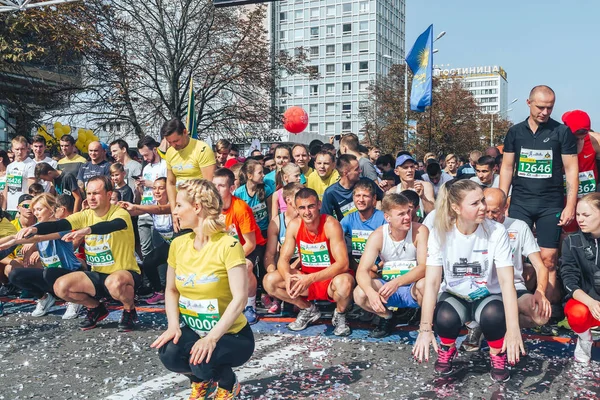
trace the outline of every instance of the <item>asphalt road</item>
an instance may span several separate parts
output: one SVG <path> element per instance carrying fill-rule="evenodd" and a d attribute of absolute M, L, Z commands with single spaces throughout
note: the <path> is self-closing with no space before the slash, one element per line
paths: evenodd
<path fill-rule="evenodd" d="M 236 372 L 242 383 L 242 399 L 468 399 L 535 399 L 600 398 L 600 349 L 594 347 L 593 362 L 588 366 L 577 366 L 571 359 L 574 345 L 560 342 L 568 339 L 537 338 L 530 336 L 526 343 L 530 355 L 512 370 L 512 379 L 504 384 L 493 383 L 489 376 L 489 358 L 484 351 L 473 353 L 459 353 L 456 370 L 451 376 L 440 378 L 433 373 L 433 363 L 419 365 L 411 359 L 411 347 L 416 333 L 401 329 L 387 339 L 375 341 L 367 337 L 368 329 L 356 327 L 350 337 L 341 339 L 334 336 L 328 322 L 313 326 L 301 333 L 291 333 L 282 319 L 266 319 L 253 326 L 258 347 L 253 358 Z M 140 320 L 137 331 L 119 334 L 115 328 L 121 312 L 116 310 L 94 330 L 83 332 L 76 328 L 79 320 L 65 321 L 60 319 L 65 307 L 56 306 L 50 315 L 34 319 L 27 314 L 34 308 L 31 303 L 10 303 L 5 306 L 6 315 L 0 318 L 0 399 L 105 399 L 109 400 L 142 399 L 186 399 L 189 392 L 187 379 L 164 369 L 150 344 L 165 327 L 166 317 L 157 309 L 140 310 Z"/>

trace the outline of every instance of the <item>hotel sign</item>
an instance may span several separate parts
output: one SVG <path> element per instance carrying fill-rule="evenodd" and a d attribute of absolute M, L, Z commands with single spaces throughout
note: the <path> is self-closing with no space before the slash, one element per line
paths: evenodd
<path fill-rule="evenodd" d="M 484 66 L 461 68 L 441 68 L 437 66 L 434 66 L 433 71 L 433 76 L 444 78 L 465 77 L 483 75 L 487 75 L 498 74 L 506 80 L 507 78 L 507 73 L 502 67 L 498 66 Z"/>

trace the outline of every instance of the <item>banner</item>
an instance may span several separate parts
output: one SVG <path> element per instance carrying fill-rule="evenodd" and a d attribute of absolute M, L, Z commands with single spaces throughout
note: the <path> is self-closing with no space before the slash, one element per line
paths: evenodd
<path fill-rule="evenodd" d="M 432 99 L 432 83 L 433 61 L 433 25 L 430 25 L 428 29 L 419 36 L 406 58 L 406 62 L 413 73 L 413 77 L 410 102 L 411 111 L 424 112 L 426 107 L 431 105 Z"/>

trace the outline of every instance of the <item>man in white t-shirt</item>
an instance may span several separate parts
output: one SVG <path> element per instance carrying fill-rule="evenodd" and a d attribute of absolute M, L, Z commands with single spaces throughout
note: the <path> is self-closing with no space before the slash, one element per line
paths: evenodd
<path fill-rule="evenodd" d="M 3 209 L 9 212 L 13 217 L 17 214 L 18 199 L 23 194 L 27 194 L 29 186 L 35 182 L 35 168 L 36 164 L 28 155 L 30 146 L 28 140 L 22 136 L 16 136 L 11 142 L 14 155 L 14 161 L 7 166 L 6 175 L 6 185 L 4 190 Z"/>
<path fill-rule="evenodd" d="M 36 165 L 40 163 L 44 162 L 51 166 L 55 169 L 57 169 L 57 161 L 47 156 L 46 152 L 47 148 L 47 144 L 45 139 L 42 135 L 37 135 L 32 138 L 32 149 L 34 156 L 34 161 Z M 44 191 L 49 192 L 51 185 L 47 182 L 40 179 L 39 182 L 44 188 Z"/>
<path fill-rule="evenodd" d="M 130 187 L 134 193 L 135 201 L 137 203 L 139 198 L 136 192 L 136 179 L 133 177 L 139 177 L 142 173 L 142 165 L 138 162 L 132 159 L 129 154 L 129 144 L 122 139 L 118 139 L 110 143 L 110 148 L 111 154 L 115 161 L 122 164 L 125 170 L 126 176 L 126 182 Z"/>

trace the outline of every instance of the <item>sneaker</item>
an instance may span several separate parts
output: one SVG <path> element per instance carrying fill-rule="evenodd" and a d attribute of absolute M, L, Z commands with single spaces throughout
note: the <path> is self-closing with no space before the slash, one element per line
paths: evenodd
<path fill-rule="evenodd" d="M 96 324 L 104 319 L 110 314 L 103 303 L 99 303 L 101 304 L 97 307 L 93 308 L 88 308 L 85 320 L 80 323 L 80 329 L 86 331 L 84 330 L 89 330 L 94 328 L 98 325 Z"/>
<path fill-rule="evenodd" d="M 379 322 L 375 329 L 369 334 L 369 337 L 374 338 L 383 338 L 389 336 L 394 329 L 396 325 L 396 320 L 393 315 L 391 318 L 387 319 L 380 317 Z"/>
<path fill-rule="evenodd" d="M 462 343 L 460 349 L 467 352 L 472 352 L 479 351 L 483 337 L 481 328 L 478 323 L 477 326 L 473 328 L 467 327 L 468 331 L 467 337 L 465 339 Z"/>
<path fill-rule="evenodd" d="M 232 400 L 238 398 L 238 396 L 240 392 L 241 387 L 236 377 L 236 380 L 233 387 L 231 391 L 229 391 L 223 388 L 219 387 L 217 389 L 213 398 L 215 400 Z"/>
<path fill-rule="evenodd" d="M 351 329 L 348 325 L 346 319 L 346 313 L 339 313 L 336 308 L 332 320 L 332 324 L 335 328 L 334 331 L 334 335 L 339 336 L 347 336 L 351 334 Z"/>
<path fill-rule="evenodd" d="M 156 292 L 155 292 L 152 296 L 146 299 L 145 302 L 150 305 L 163 304 L 165 303 L 165 297 L 164 293 Z"/>
<path fill-rule="evenodd" d="M 8 285 L 4 285 L 0 286 L 0 296 L 7 296 L 9 291 Z"/>
<path fill-rule="evenodd" d="M 279 300 L 275 299 L 274 299 L 271 304 L 267 311 L 270 314 L 275 314 L 280 313 L 281 309 L 281 303 Z"/>
<path fill-rule="evenodd" d="M 446 375 L 450 374 L 453 370 L 452 361 L 456 357 L 457 353 L 456 346 L 448 346 L 440 345 L 438 352 L 438 358 L 435 363 L 434 368 L 437 373 L 442 375 Z"/>
<path fill-rule="evenodd" d="M 55 304 L 55 298 L 49 293 L 37 300 L 36 308 L 34 310 L 31 314 L 32 317 L 40 317 L 46 315 L 49 311 L 51 307 Z"/>
<path fill-rule="evenodd" d="M 574 354 L 575 361 L 581 363 L 589 363 L 591 359 L 591 354 L 593 343 L 593 341 L 584 339 L 580 335 L 577 340 L 576 346 Z"/>
<path fill-rule="evenodd" d="M 315 322 L 321 318 L 321 313 L 315 305 L 311 304 L 309 308 L 299 311 L 298 315 L 295 321 L 287 325 L 289 330 L 295 331 L 299 331 L 303 330 L 307 328 L 309 324 Z"/>
<path fill-rule="evenodd" d="M 268 295 L 263 293 L 261 296 L 260 301 L 264 308 L 269 309 L 272 305 L 274 301 L 276 301 L 277 300 Z"/>
<path fill-rule="evenodd" d="M 251 325 L 255 324 L 259 321 L 259 317 L 255 309 L 251 306 L 246 306 L 246 307 L 243 312 L 244 315 L 248 321 L 249 324 Z"/>
<path fill-rule="evenodd" d="M 217 387 L 217 384 L 211 381 L 206 382 L 192 382 L 191 387 L 191 392 L 190 396 L 187 400 L 203 400 L 212 396 Z"/>
<path fill-rule="evenodd" d="M 0 287 L 0 296 L 14 296 L 20 293 L 20 289 L 14 285 L 9 283 Z"/>
<path fill-rule="evenodd" d="M 138 320 L 136 309 L 134 308 L 131 310 L 123 310 L 122 315 L 120 321 L 118 325 L 118 332 L 128 332 L 133 331 L 135 327 L 134 322 Z"/>
<path fill-rule="evenodd" d="M 68 302 L 66 304 L 66 310 L 62 317 L 63 320 L 73 319 L 77 318 L 83 307 L 82 305 L 74 303 Z"/>
<path fill-rule="evenodd" d="M 510 375 L 508 367 L 506 351 L 495 355 L 491 354 L 490 355 L 491 368 L 490 375 L 492 379 L 497 382 L 505 382 L 510 379 Z"/>

